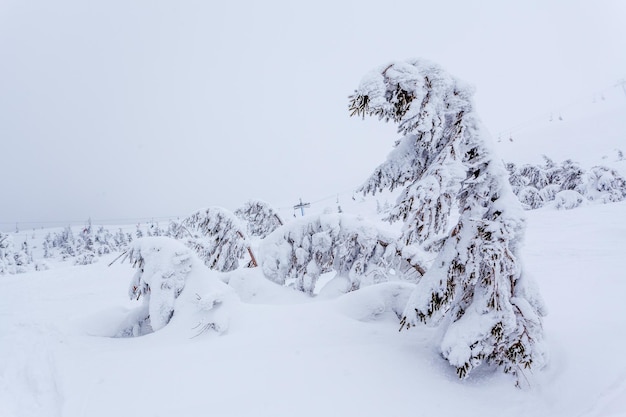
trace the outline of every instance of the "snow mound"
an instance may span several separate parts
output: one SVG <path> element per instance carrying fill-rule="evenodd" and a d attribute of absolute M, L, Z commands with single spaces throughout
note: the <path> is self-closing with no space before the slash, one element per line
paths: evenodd
<path fill-rule="evenodd" d="M 560 210 L 568 210 L 579 207 L 585 202 L 585 198 L 579 192 L 572 190 L 565 190 L 556 194 L 555 198 L 554 207 Z"/>
<path fill-rule="evenodd" d="M 415 288 L 415 284 L 403 282 L 386 282 L 362 288 L 358 290 L 346 294 L 336 299 L 337 307 L 340 312 L 350 317 L 360 321 L 369 321 L 374 320 L 387 313 L 393 313 L 398 319 L 398 323 L 411 294 Z"/>

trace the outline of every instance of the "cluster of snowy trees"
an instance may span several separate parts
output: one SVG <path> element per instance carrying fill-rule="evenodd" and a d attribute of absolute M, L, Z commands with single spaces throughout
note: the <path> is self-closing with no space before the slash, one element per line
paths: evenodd
<path fill-rule="evenodd" d="M 43 241 L 43 257 L 49 259 L 72 260 L 75 265 L 84 265 L 91 264 L 97 261 L 99 257 L 112 253 L 126 250 L 129 243 L 133 241 L 134 237 L 130 232 L 124 232 L 120 227 L 116 232 L 112 232 L 103 226 L 94 227 L 90 219 L 76 234 L 70 226 L 65 227 L 62 231 L 54 233 L 50 233 L 46 235 Z M 145 234 L 152 235 L 151 231 L 155 228 L 155 224 L 150 224 L 145 227 L 146 231 L 142 231 L 138 224 L 136 236 L 141 237 Z M 159 230 L 157 224 L 156 229 Z"/>
<path fill-rule="evenodd" d="M 0 275 L 22 273 L 34 270 L 38 270 L 47 269 L 46 264 L 42 262 L 36 262 L 33 258 L 32 252 L 27 242 L 23 242 L 20 248 L 16 250 L 11 236 L 5 233 L 0 232 Z"/>
<path fill-rule="evenodd" d="M 621 201 L 626 198 L 626 179 L 615 170 L 604 166 L 595 166 L 588 170 L 584 170 L 579 164 L 571 160 L 567 160 L 559 164 L 544 156 L 544 163 L 535 165 L 529 164 L 518 166 L 513 163 L 505 164 L 510 175 L 509 179 L 514 192 L 522 203 L 525 209 L 536 209 L 552 202 L 557 209 L 569 209 L 577 207 L 587 201 L 591 201 L 604 203 Z"/>

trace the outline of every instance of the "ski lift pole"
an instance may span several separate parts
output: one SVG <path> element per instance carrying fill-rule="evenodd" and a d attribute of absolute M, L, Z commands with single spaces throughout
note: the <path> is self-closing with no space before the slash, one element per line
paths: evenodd
<path fill-rule="evenodd" d="M 301 216 L 304 216 L 304 208 L 306 208 L 310 207 L 310 203 L 303 203 L 301 198 L 298 200 L 300 201 L 299 204 L 293 206 L 294 210 L 300 209 L 301 213 Z"/>

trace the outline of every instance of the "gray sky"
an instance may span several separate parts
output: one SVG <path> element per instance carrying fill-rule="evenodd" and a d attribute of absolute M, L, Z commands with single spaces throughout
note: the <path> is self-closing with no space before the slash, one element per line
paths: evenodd
<path fill-rule="evenodd" d="M 626 76 L 626 3 L 622 1 L 367 1 L 241 1 L 237 2 L 134 0 L 0 0 L 0 158 L 3 176 L 0 198 L 0 222 L 100 220 L 184 215 L 203 207 L 217 205 L 234 209 L 250 198 L 261 198 L 279 207 L 294 204 L 300 196 L 310 201 L 356 188 L 385 157 L 396 137 L 393 125 L 348 118 L 347 98 L 368 71 L 391 60 L 426 57 L 475 86 L 478 112 L 493 135 L 579 97 L 605 88 Z"/>

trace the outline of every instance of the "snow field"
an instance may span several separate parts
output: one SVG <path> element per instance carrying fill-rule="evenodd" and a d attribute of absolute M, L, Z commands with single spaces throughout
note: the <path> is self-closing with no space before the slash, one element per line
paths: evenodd
<path fill-rule="evenodd" d="M 584 207 L 566 212 L 543 209 L 530 212 L 524 254 L 527 272 L 535 277 L 550 311 L 544 322 L 552 361 L 546 369 L 531 376 L 532 386 L 523 390 L 515 389 L 509 377 L 480 368 L 462 383 L 453 370 L 436 352 L 437 330 L 420 327 L 399 333 L 393 299 L 400 305 L 411 284 L 384 283 L 331 299 L 310 298 L 270 282 L 254 269 L 208 274 L 231 284 L 242 302 L 231 310 L 229 329 L 221 335 L 211 331 L 191 338 L 193 323 L 171 323 L 160 331 L 138 338 L 110 338 L 129 310 L 140 304 L 126 299 L 127 287 L 135 271 L 128 263 L 107 266 L 106 259 L 96 264 L 3 277 L 0 283 L 0 417 L 45 416 L 203 416 L 209 414 L 224 416 L 317 416 L 322 415 L 357 416 L 425 414 L 479 416 L 622 416 L 626 414 L 626 360 L 623 351 L 626 308 L 622 300 L 626 287 L 621 263 L 626 245 L 625 203 Z"/>

